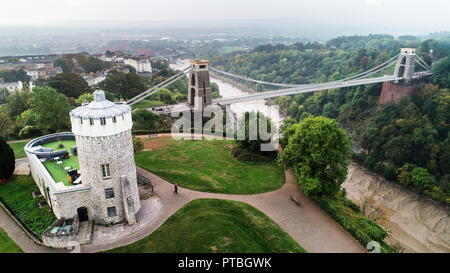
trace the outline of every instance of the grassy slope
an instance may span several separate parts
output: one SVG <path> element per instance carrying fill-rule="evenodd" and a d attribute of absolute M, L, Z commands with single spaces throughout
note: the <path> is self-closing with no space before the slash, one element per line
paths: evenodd
<path fill-rule="evenodd" d="M 240 162 L 235 159 L 230 153 L 233 142 L 229 141 L 176 141 L 168 138 L 163 140 L 166 145 L 162 148 L 150 151 L 141 152 L 135 156 L 137 165 L 150 171 L 173 183 L 177 183 L 181 186 L 195 190 L 220 193 L 247 194 L 261 193 L 275 190 L 281 187 L 284 182 L 284 175 L 281 168 L 275 163 L 263 163 L 253 164 Z"/>
<path fill-rule="evenodd" d="M 344 197 L 336 198 L 323 197 L 321 198 L 313 198 L 318 205 L 348 232 L 361 243 L 360 244 L 365 247 L 370 241 L 375 241 L 380 243 L 382 253 L 390 252 L 398 252 L 392 247 L 383 241 L 387 234 L 385 230 L 375 222 L 362 214 L 358 206 L 348 199 Z"/>
<path fill-rule="evenodd" d="M 114 249 L 108 252 L 131 253 L 206 253 L 212 252 L 231 253 L 263 253 L 306 252 L 290 236 L 279 228 L 274 222 L 261 212 L 249 205 L 240 202 L 211 199 L 198 199 L 187 204 L 173 215 L 157 230 L 147 237 L 133 244 Z"/>
<path fill-rule="evenodd" d="M 33 199 L 32 196 L 32 192 L 38 189 L 32 177 L 30 176 L 14 176 L 5 184 L 0 185 L 0 196 L 15 212 L 30 229 L 40 235 L 48 226 L 54 222 L 55 218 L 54 214 L 50 211 L 48 207 L 42 208 L 43 209 L 38 208 L 38 204 L 39 200 L 44 200 L 39 198 Z"/>
<path fill-rule="evenodd" d="M 29 141 L 28 139 L 27 141 L 11 143 L 8 143 L 11 148 L 13 149 L 15 156 L 16 159 L 26 157 L 25 150 L 24 152 L 24 147 Z"/>
<path fill-rule="evenodd" d="M 21 248 L 15 244 L 15 242 L 11 240 L 4 230 L 0 229 L 0 253 L 21 253 L 23 252 Z"/>

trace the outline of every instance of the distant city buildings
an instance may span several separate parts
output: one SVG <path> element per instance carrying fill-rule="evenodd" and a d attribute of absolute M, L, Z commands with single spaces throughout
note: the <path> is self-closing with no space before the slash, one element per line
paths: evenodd
<path fill-rule="evenodd" d="M 23 83 L 20 81 L 16 82 L 6 83 L 0 82 L 0 89 L 7 89 L 9 93 L 16 91 L 22 91 L 23 89 Z"/>
<path fill-rule="evenodd" d="M 152 68 L 151 63 L 149 58 L 145 56 L 140 56 L 138 57 L 128 57 L 124 59 L 124 63 L 125 65 L 129 65 L 136 69 L 136 73 L 140 75 L 150 75 L 152 72 Z"/>
<path fill-rule="evenodd" d="M 106 72 L 101 72 L 94 74 L 96 73 L 91 73 L 87 75 L 83 76 L 83 79 L 87 82 L 89 86 L 94 86 L 98 84 L 104 80 L 105 80 L 108 73 L 108 72 L 104 71 Z"/>

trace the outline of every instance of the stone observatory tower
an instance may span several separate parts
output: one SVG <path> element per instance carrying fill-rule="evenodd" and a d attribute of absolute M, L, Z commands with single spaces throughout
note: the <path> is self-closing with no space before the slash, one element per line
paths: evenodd
<path fill-rule="evenodd" d="M 116 103 L 106 100 L 104 91 L 98 89 L 94 94 L 94 101 L 86 105 L 81 106 L 71 111 L 70 115 L 72 130 L 75 136 L 82 183 L 90 187 L 90 203 L 85 207 L 90 218 L 99 224 L 108 224 L 126 221 L 131 225 L 136 223 L 136 214 L 140 208 L 136 171 L 131 131 L 132 123 L 131 109 L 127 104 Z"/>

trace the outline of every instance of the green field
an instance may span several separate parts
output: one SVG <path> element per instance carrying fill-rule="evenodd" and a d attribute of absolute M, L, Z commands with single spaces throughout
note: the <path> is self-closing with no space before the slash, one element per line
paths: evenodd
<path fill-rule="evenodd" d="M 13 149 L 15 156 L 16 159 L 26 157 L 25 151 L 24 150 L 24 146 L 30 141 L 28 140 L 19 142 L 12 143 L 8 143 L 11 148 Z"/>
<path fill-rule="evenodd" d="M 145 151 L 135 155 L 137 165 L 155 174 L 172 183 L 176 183 L 183 187 L 195 190 L 218 193 L 243 194 L 252 194 L 272 191 L 281 187 L 284 183 L 284 174 L 281 168 L 275 162 L 265 163 L 250 163 L 240 162 L 231 155 L 231 149 L 235 142 L 218 140 L 210 141 L 195 141 L 191 140 L 181 141 L 176 141 L 170 138 L 159 139 L 164 142 L 165 146 L 155 150 Z"/>
<path fill-rule="evenodd" d="M 21 248 L 13 241 L 12 241 L 3 229 L 0 229 L 0 253 L 21 253 L 23 252 Z"/>
<path fill-rule="evenodd" d="M 212 199 L 198 199 L 187 204 L 173 215 L 159 228 L 149 236 L 135 243 L 108 251 L 110 252 L 125 253 L 250 253 L 274 253 L 307 252 L 296 243 L 288 234 L 283 231 L 267 216 L 253 207 L 244 203 L 232 201 Z"/>
<path fill-rule="evenodd" d="M 9 207 L 11 207 L 21 220 L 33 231 L 38 234 L 40 234 L 55 221 L 55 217 L 48 207 L 40 209 L 38 206 L 38 202 L 44 199 L 40 198 L 33 199 L 32 193 L 38 189 L 32 177 L 30 176 L 13 176 L 4 184 L 0 185 L 0 196 Z"/>
<path fill-rule="evenodd" d="M 157 100 L 144 100 L 132 106 L 133 109 L 142 108 L 149 108 L 161 106 L 165 105 L 165 103 Z"/>

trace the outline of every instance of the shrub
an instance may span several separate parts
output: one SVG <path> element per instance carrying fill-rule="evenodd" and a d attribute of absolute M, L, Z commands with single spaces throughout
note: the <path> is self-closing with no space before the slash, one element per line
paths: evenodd
<path fill-rule="evenodd" d="M 39 136 L 43 134 L 42 129 L 39 128 L 34 126 L 26 126 L 22 128 L 19 133 L 19 137 L 22 138 L 34 137 Z"/>

